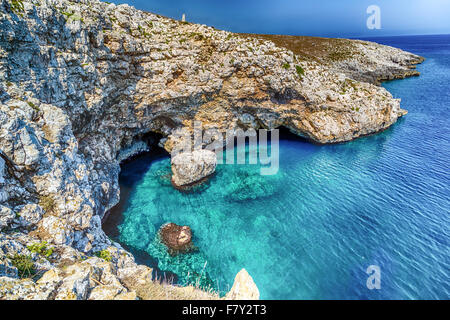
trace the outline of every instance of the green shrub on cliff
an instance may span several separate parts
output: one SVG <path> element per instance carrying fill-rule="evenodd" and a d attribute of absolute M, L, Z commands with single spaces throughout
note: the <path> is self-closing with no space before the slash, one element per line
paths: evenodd
<path fill-rule="evenodd" d="M 34 267 L 34 263 L 31 257 L 32 256 L 15 254 L 14 256 L 10 257 L 9 258 L 14 266 L 18 269 L 18 274 L 20 278 L 28 278 L 32 276 L 36 273 L 36 271 Z"/>
<path fill-rule="evenodd" d="M 24 7 L 23 2 L 20 0 L 11 0 L 11 8 L 14 13 L 19 16 L 23 17 Z"/>
<path fill-rule="evenodd" d="M 52 213 L 56 206 L 54 199 L 50 196 L 44 196 L 40 198 L 39 205 L 43 208 L 46 213 Z"/>
<path fill-rule="evenodd" d="M 145 37 L 150 38 L 151 36 L 151 34 L 147 32 L 145 28 L 144 28 L 139 25 L 138 26 L 138 30 L 141 35 Z"/>
<path fill-rule="evenodd" d="M 33 109 L 38 112 L 40 111 L 40 108 L 33 103 L 29 101 L 27 101 L 27 104 Z"/>
<path fill-rule="evenodd" d="M 75 13 L 71 12 L 60 11 L 62 15 L 64 15 L 66 18 L 66 20 L 70 19 L 74 14 Z"/>
<path fill-rule="evenodd" d="M 47 248 L 47 242 L 45 241 L 41 242 L 35 243 L 34 244 L 27 246 L 28 250 L 29 250 L 34 253 L 36 253 L 43 256 L 47 258 L 50 257 L 53 252 L 53 249 L 51 248 Z"/>
<path fill-rule="evenodd" d="M 108 250 L 104 249 L 105 250 L 102 250 L 93 254 L 97 255 L 96 256 L 108 262 L 110 262 L 112 259 L 111 254 Z"/>
<path fill-rule="evenodd" d="M 300 78 L 302 78 L 304 74 L 304 70 L 301 66 L 297 65 L 294 67 L 296 67 L 296 71 Z"/>

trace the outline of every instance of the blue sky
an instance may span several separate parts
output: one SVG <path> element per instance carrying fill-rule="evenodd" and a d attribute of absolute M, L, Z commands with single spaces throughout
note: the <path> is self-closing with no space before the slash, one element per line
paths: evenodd
<path fill-rule="evenodd" d="M 241 32 L 342 37 L 378 36 L 389 35 L 422 34 L 450 34 L 450 0 L 239 0 L 112 0 L 116 3 L 127 3 L 141 9 L 181 20 L 182 13 L 186 13 L 187 21 L 206 24 L 217 28 L 237 32 Z M 366 26 L 366 21 L 369 16 L 365 11 L 369 5 L 378 5 L 381 10 L 381 30 L 369 30 Z"/>

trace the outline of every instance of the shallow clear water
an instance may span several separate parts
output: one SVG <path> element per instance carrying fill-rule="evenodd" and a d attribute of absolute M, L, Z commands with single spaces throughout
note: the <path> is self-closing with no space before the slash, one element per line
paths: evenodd
<path fill-rule="evenodd" d="M 378 38 L 374 40 L 424 55 L 428 60 L 417 68 L 423 73 L 420 77 L 390 82 L 383 85 L 396 97 L 402 98 L 402 106 L 410 113 L 385 132 L 344 144 L 319 146 L 289 137 L 280 141 L 280 170 L 276 176 L 261 176 L 256 165 L 219 165 L 215 176 L 204 186 L 192 194 L 181 193 L 171 186 L 169 161 L 168 157 L 152 158 L 147 155 L 123 166 L 120 179 L 121 187 L 130 194 L 123 199 L 121 216 L 116 221 L 118 231 L 117 240 L 133 250 L 144 250 L 152 256 L 160 269 L 177 273 L 180 283 L 191 282 L 201 275 L 202 284 L 210 284 L 221 290 L 228 290 L 240 268 L 245 268 L 255 280 L 263 299 L 430 299 L 450 297 L 449 213 L 450 151 L 450 36 Z M 154 238 L 158 229 L 165 221 L 190 226 L 194 232 L 194 242 L 200 251 L 184 256 L 170 257 Z M 366 286 L 368 265 L 379 265 L 381 270 L 381 290 L 369 290 Z"/>

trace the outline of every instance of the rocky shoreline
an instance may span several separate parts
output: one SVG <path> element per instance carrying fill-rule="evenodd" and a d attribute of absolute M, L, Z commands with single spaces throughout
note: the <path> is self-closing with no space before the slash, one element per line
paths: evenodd
<path fill-rule="evenodd" d="M 300 36 L 291 49 L 287 39 L 280 44 L 261 35 L 246 36 L 218 30 L 207 26 L 181 22 L 138 10 L 127 5 L 115 5 L 93 0 L 0 0 L 0 299 L 219 299 L 219 295 L 192 287 L 180 287 L 153 280 L 151 268 L 135 263 L 133 256 L 106 236 L 101 227 L 103 215 L 118 202 L 120 162 L 145 149 L 146 134 L 157 133 L 163 138 L 158 142 L 169 152 L 177 145 L 177 134 L 181 129 L 192 133 L 194 120 L 203 122 L 204 127 L 218 130 L 285 127 L 303 137 L 318 143 L 344 142 L 388 128 L 405 112 L 388 91 L 376 85 L 382 80 L 418 75 L 412 67 L 424 59 L 401 50 L 363 41 L 328 38 L 328 45 L 319 38 L 303 39 L 306 48 L 298 49 Z M 235 284 L 226 298 L 258 298 L 260 293 L 245 269 L 237 275 Z M 313 39 L 324 48 L 323 57 L 310 49 Z"/>
<path fill-rule="evenodd" d="M 413 55 L 398 57 L 398 49 L 368 41 L 330 38 L 322 38 L 302 36 L 268 35 L 241 34 L 245 37 L 252 37 L 272 41 L 277 45 L 286 48 L 307 61 L 313 61 L 330 67 L 333 71 L 344 74 L 348 77 L 355 80 L 370 83 L 375 85 L 379 85 L 384 81 L 399 79 L 421 75 L 415 68 L 417 64 L 421 63 L 426 59 L 420 56 Z"/>

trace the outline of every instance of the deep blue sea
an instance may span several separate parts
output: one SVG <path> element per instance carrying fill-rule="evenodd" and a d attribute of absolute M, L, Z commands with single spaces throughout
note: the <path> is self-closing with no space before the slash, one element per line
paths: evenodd
<path fill-rule="evenodd" d="M 181 193 L 170 185 L 170 162 L 167 156 L 145 155 L 123 165 L 120 180 L 123 200 L 112 221 L 116 224 L 118 232 L 110 235 L 137 254 L 138 258 L 162 271 L 177 273 L 179 283 L 192 283 L 199 278 L 202 285 L 225 291 L 231 286 L 238 271 L 245 268 L 253 278 L 263 299 L 450 299 L 450 36 L 408 36 L 370 39 L 377 42 L 397 47 L 427 57 L 426 61 L 417 67 L 422 76 L 382 84 L 396 97 L 402 99 L 402 107 L 410 112 L 387 131 L 343 144 L 319 146 L 285 135 L 280 142 L 280 170 L 276 176 L 261 176 L 256 165 L 219 165 L 215 176 L 205 185 L 193 193 Z M 198 252 L 170 257 L 155 237 L 158 229 L 165 221 L 192 227 Z M 379 265 L 381 273 L 381 289 L 369 290 L 366 285 L 368 265 Z"/>

